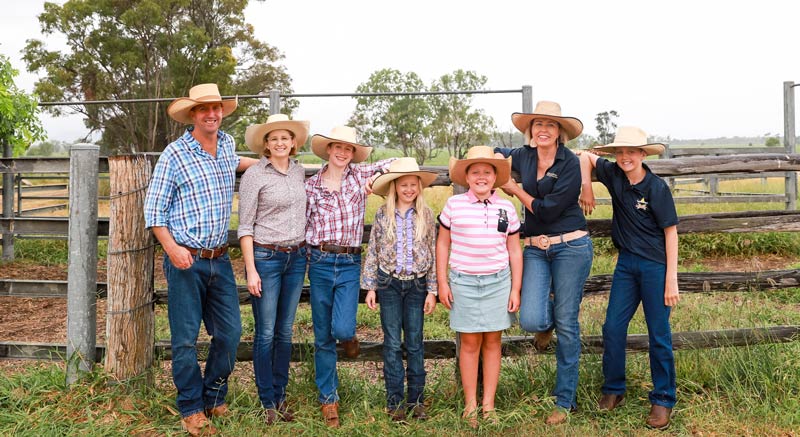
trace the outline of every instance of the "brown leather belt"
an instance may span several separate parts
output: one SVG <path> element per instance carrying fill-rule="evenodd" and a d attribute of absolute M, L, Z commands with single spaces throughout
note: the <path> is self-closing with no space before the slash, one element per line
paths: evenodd
<path fill-rule="evenodd" d="M 542 235 L 529 237 L 525 237 L 524 244 L 527 246 L 534 246 L 544 251 L 552 245 L 571 241 L 582 237 L 588 235 L 588 232 L 584 230 L 578 230 L 553 236 Z"/>
<path fill-rule="evenodd" d="M 305 241 L 302 242 L 296 245 L 283 246 L 271 244 L 265 244 L 259 243 L 254 241 L 253 244 L 256 246 L 279 252 L 286 253 L 292 253 L 297 251 L 306 245 Z"/>
<path fill-rule="evenodd" d="M 228 244 L 214 248 L 202 248 L 198 249 L 184 246 L 193 256 L 197 256 L 204 259 L 214 259 L 219 257 L 227 253 L 228 249 Z"/>
<path fill-rule="evenodd" d="M 359 254 L 362 252 L 362 248 L 360 246 L 356 247 L 350 246 L 341 246 L 327 243 L 323 243 L 320 245 L 310 245 L 309 248 L 320 250 L 324 252 L 339 254 Z"/>

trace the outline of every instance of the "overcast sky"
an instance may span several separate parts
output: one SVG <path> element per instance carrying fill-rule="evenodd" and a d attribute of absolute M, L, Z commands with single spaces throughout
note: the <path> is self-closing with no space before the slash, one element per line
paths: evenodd
<path fill-rule="evenodd" d="M 256 36 L 281 50 L 296 93 L 325 93 L 352 92 L 375 71 L 384 68 L 416 72 L 426 83 L 458 69 L 473 70 L 488 77 L 488 89 L 517 89 L 531 84 L 535 100 L 553 100 L 560 103 L 565 115 L 581 118 L 586 132 L 595 135 L 595 114 L 613 109 L 619 112 L 618 125 L 638 125 L 651 134 L 682 139 L 783 134 L 783 81 L 800 82 L 800 1 L 621 1 L 617 0 L 501 1 L 446 0 L 360 1 L 252 0 L 245 19 L 255 27 Z M 0 53 L 8 55 L 20 73 L 16 83 L 29 92 L 37 77 L 27 73 L 20 52 L 28 38 L 42 38 L 37 17 L 43 10 L 43 1 L 15 1 L 0 14 Z M 355 105 L 353 98 L 302 98 L 294 118 L 310 120 L 312 132 L 326 134 L 334 125 L 346 123 Z M 510 113 L 522 110 L 520 94 L 498 94 L 475 97 L 475 105 L 485 109 L 501 130 L 511 128 Z M 72 140 L 82 134 L 80 118 L 54 119 L 46 115 L 43 120 L 51 139 Z M 48 38 L 48 47 L 54 47 L 53 38 Z"/>

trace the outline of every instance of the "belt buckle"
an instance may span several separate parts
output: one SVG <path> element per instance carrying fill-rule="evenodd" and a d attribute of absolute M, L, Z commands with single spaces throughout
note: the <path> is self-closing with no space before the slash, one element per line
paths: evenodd
<path fill-rule="evenodd" d="M 538 246 L 541 250 L 545 250 L 549 248 L 551 244 L 551 242 L 548 236 L 546 235 L 541 235 L 537 237 L 534 237 L 536 242 L 537 248 Z"/>
<path fill-rule="evenodd" d="M 397 279 L 404 281 L 413 280 L 411 279 L 416 279 L 416 276 L 412 274 L 396 274 Z"/>
<path fill-rule="evenodd" d="M 202 248 L 198 250 L 198 254 L 199 258 L 210 259 L 212 259 L 214 254 L 214 249 Z M 205 255 L 206 251 L 208 252 L 208 255 Z"/>

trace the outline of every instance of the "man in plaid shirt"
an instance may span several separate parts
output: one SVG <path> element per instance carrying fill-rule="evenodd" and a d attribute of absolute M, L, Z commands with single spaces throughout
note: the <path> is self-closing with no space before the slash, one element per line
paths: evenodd
<path fill-rule="evenodd" d="M 191 125 L 181 137 L 167 146 L 156 164 L 145 202 L 145 221 L 164 249 L 163 269 L 168 283 L 168 314 L 171 336 L 173 380 L 177 390 L 177 406 L 182 417 L 181 426 L 192 435 L 217 433 L 207 418 L 224 415 L 228 410 L 226 405 L 227 379 L 233 368 L 241 333 L 241 324 L 238 293 L 227 249 L 227 241 L 236 173 L 243 171 L 258 160 L 236 156 L 233 137 L 219 130 L 222 118 L 236 110 L 237 100 L 222 100 L 216 84 L 202 84 L 191 88 L 188 98 L 177 98 L 167 109 L 168 114 L 178 122 Z M 212 339 L 203 376 L 198 364 L 196 345 L 201 319 Z"/>
<path fill-rule="evenodd" d="M 387 171 L 392 158 L 371 164 L 359 164 L 367 158 L 373 148 L 356 143 L 356 129 L 346 126 L 333 128 L 330 136 L 316 135 L 312 136 L 312 151 L 327 162 L 318 173 L 306 181 L 307 207 L 306 241 L 309 248 L 309 266 L 310 296 L 315 339 L 315 381 L 318 387 L 322 413 L 327 426 L 338 427 L 338 386 L 336 341 L 341 340 L 347 357 L 355 358 L 359 352 L 359 344 L 356 335 L 356 316 L 360 287 L 361 251 L 366 203 L 372 180 L 383 171 Z"/>

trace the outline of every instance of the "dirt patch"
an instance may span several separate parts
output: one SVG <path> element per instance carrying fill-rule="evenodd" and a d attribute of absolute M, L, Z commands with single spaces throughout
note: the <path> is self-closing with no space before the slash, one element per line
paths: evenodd
<path fill-rule="evenodd" d="M 741 272 L 756 272 L 772 270 L 782 270 L 787 269 L 798 262 L 797 258 L 793 257 L 774 255 L 769 254 L 750 257 L 715 257 L 703 259 L 699 264 L 703 265 L 708 270 L 714 272 L 736 271 Z"/>

